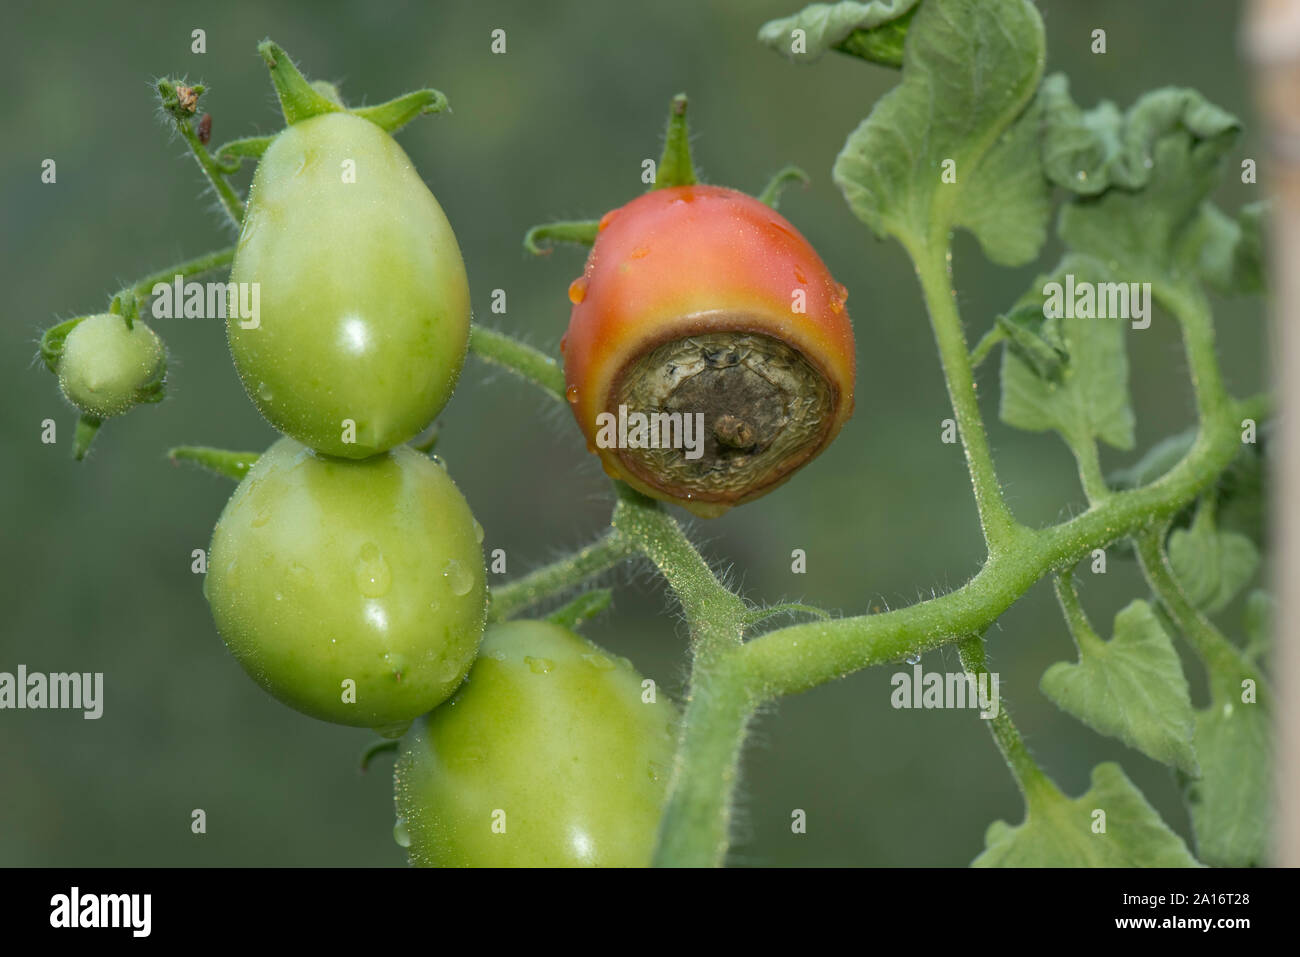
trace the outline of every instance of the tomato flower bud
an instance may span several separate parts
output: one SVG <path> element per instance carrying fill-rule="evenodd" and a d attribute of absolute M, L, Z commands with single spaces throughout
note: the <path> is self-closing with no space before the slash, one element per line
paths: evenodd
<path fill-rule="evenodd" d="M 855 370 L 854 338 L 845 303 L 847 296 L 810 244 L 778 212 L 744 193 L 721 187 L 692 185 L 655 190 L 604 216 L 583 275 L 571 285 L 572 317 L 562 347 L 569 402 L 591 450 L 599 455 L 607 472 L 642 492 L 710 518 L 771 491 L 828 445 L 852 413 Z"/>

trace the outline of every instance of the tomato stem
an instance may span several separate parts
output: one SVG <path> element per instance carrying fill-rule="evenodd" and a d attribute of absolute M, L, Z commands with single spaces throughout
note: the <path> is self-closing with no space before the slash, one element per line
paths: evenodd
<path fill-rule="evenodd" d="M 610 568 L 636 553 L 636 545 L 616 530 L 612 530 L 584 549 L 535 570 L 514 581 L 491 590 L 491 603 L 488 616 L 490 622 L 504 621 L 555 594 L 576 586 Z"/>
<path fill-rule="evenodd" d="M 565 387 L 564 373 L 556 360 L 538 350 L 502 333 L 474 324 L 471 328 L 469 351 L 484 360 L 503 367 L 536 385 L 557 400 L 564 401 Z"/>
<path fill-rule="evenodd" d="M 183 138 L 231 221 L 237 226 L 241 225 L 244 211 L 243 203 L 225 177 L 230 170 L 218 163 L 199 138 L 194 128 L 193 119 L 199 97 L 205 91 L 202 86 L 189 87 L 173 79 L 166 78 L 158 80 L 157 87 L 164 111 L 171 117 L 177 130 Z"/>

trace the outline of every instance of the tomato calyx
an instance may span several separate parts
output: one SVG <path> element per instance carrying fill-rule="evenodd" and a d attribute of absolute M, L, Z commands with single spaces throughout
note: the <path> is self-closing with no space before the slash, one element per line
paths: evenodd
<path fill-rule="evenodd" d="M 308 81 L 284 49 L 268 38 L 257 47 L 267 67 L 287 124 L 292 125 L 315 116 L 335 112 L 347 112 L 372 122 L 391 134 L 418 116 L 442 112 L 450 108 L 446 96 L 436 89 L 424 88 L 408 92 L 384 103 L 349 109 L 335 85 L 326 81 Z"/>

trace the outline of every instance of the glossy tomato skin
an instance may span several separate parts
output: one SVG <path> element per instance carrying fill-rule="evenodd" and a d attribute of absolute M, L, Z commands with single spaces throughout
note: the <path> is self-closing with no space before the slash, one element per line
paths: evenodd
<path fill-rule="evenodd" d="M 143 393 L 157 388 L 165 372 L 166 354 L 161 340 L 147 325 L 137 319 L 129 330 L 122 316 L 106 313 L 86 317 L 71 330 L 64 341 L 57 367 L 60 387 L 67 399 L 83 413 L 100 418 L 121 414 L 140 401 Z"/>
<path fill-rule="evenodd" d="M 234 361 L 249 397 L 273 426 L 317 450 L 341 457 L 362 458 L 394 447 L 414 436 L 438 414 L 451 394 L 467 351 L 470 307 L 467 279 L 457 240 L 439 204 L 417 174 L 405 152 L 386 132 L 367 120 L 340 111 L 293 123 L 277 137 L 258 163 L 230 279 L 259 285 L 258 325 L 228 309 L 227 330 Z M 346 425 L 355 422 L 355 441 L 347 442 Z"/>
<path fill-rule="evenodd" d="M 442 467 L 406 446 L 358 463 L 326 458 L 285 437 L 264 453 L 233 493 L 214 530 L 204 588 L 219 633 L 242 666 L 267 691 L 295 709 L 321 720 L 400 733 L 414 718 L 441 703 L 456 689 L 471 665 L 484 627 L 486 590 L 478 527 L 463 497 Z M 347 681 L 355 683 L 354 701 L 347 700 Z"/>
<path fill-rule="evenodd" d="M 776 211 L 742 192 L 717 186 L 694 185 L 654 190 L 605 215 L 582 276 L 570 286 L 571 321 L 563 343 L 566 382 L 572 410 L 590 445 L 611 475 L 656 498 L 681 504 L 707 517 L 768 492 L 789 475 L 771 475 L 743 493 L 714 500 L 684 500 L 630 472 L 616 452 L 596 443 L 598 415 L 617 411 L 612 394 L 633 358 L 664 342 L 708 332 L 758 333 L 790 345 L 820 373 L 832 395 L 822 449 L 852 415 L 855 372 L 854 336 L 845 303 L 847 292 L 834 279 L 812 246 Z"/>
<path fill-rule="evenodd" d="M 426 866 L 645 866 L 650 863 L 674 749 L 677 708 L 661 693 L 653 704 L 643 701 L 642 679 L 626 660 L 613 658 L 577 634 L 545 621 L 515 621 L 490 627 L 469 678 L 452 699 L 416 723 L 403 742 L 395 773 L 395 797 L 400 829 L 408 836 L 411 863 Z"/>

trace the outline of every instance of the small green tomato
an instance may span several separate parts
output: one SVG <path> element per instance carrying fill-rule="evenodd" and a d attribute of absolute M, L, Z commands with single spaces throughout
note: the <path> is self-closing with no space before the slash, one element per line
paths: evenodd
<path fill-rule="evenodd" d="M 395 773 L 395 798 L 401 841 L 408 844 L 411 863 L 428 866 L 643 866 L 650 864 L 674 749 L 677 708 L 622 659 L 613 658 L 577 634 L 545 621 L 515 621 L 489 628 L 468 679 L 452 699 L 418 722 L 403 742 Z"/>
<path fill-rule="evenodd" d="M 297 710 L 322 720 L 400 735 L 414 718 L 437 706 L 455 690 L 471 666 L 484 626 L 486 602 L 485 573 L 476 524 L 466 502 L 443 468 L 406 446 L 360 462 L 326 458 L 285 437 L 263 454 L 232 495 L 214 530 L 204 588 L 218 631 L 240 664 L 268 692 Z"/>
<path fill-rule="evenodd" d="M 147 401 L 157 394 L 165 374 L 166 352 L 160 338 L 138 318 L 129 330 L 122 316 L 106 313 L 86 317 L 67 334 L 57 366 L 60 388 L 67 399 L 83 413 L 100 419 L 121 414 L 140 402 Z"/>

